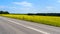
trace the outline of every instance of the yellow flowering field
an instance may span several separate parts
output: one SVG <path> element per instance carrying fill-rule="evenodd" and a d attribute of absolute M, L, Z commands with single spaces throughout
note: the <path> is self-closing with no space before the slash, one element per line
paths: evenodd
<path fill-rule="evenodd" d="M 56 26 L 60 27 L 60 17 L 56 16 L 43 16 L 31 15 L 33 16 L 29 15 L 18 15 L 6 14 L 2 14 L 2 16 L 13 18 L 23 20 L 31 21 L 37 23 L 45 24 L 49 25 Z"/>

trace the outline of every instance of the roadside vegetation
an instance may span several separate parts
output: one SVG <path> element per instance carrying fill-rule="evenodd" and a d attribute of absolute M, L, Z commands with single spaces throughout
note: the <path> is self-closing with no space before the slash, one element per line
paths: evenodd
<path fill-rule="evenodd" d="M 7 17 L 18 19 L 23 20 L 31 21 L 36 23 L 47 24 L 48 25 L 60 27 L 60 17 L 58 16 L 46 16 L 34 15 L 24 15 L 20 14 L 22 15 L 16 14 L 18 15 L 14 14 L 2 14 L 2 16 Z"/>

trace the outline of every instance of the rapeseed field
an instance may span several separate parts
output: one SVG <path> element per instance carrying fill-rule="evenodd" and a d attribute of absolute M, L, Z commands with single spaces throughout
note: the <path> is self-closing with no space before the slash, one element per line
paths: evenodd
<path fill-rule="evenodd" d="M 49 25 L 54 26 L 60 27 L 60 17 L 56 16 L 43 16 L 31 15 L 18 15 L 6 14 L 2 14 L 2 16 L 13 18 L 23 20 L 31 21 L 37 23 Z"/>

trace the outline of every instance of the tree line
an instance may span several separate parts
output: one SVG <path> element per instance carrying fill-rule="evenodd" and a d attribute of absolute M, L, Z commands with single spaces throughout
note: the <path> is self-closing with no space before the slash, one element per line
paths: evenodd
<path fill-rule="evenodd" d="M 7 11 L 0 11 L 0 14 L 9 14 L 9 12 Z"/>
<path fill-rule="evenodd" d="M 60 13 L 29 13 L 25 15 L 37 15 L 48 16 L 60 16 Z M 0 14 L 11 14 L 7 11 L 0 11 Z"/>
<path fill-rule="evenodd" d="M 60 13 L 38 13 L 34 14 L 32 13 L 28 13 L 28 15 L 37 15 L 48 16 L 60 16 Z"/>

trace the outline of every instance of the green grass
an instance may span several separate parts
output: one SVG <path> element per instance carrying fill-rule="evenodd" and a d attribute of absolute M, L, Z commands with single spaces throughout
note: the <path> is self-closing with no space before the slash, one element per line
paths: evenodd
<path fill-rule="evenodd" d="M 13 18 L 17 19 L 30 21 L 34 22 L 39 23 L 50 25 L 60 27 L 60 17 L 54 16 L 39 16 L 35 15 L 31 16 L 27 15 L 18 15 L 6 14 L 2 14 L 2 16 Z"/>

